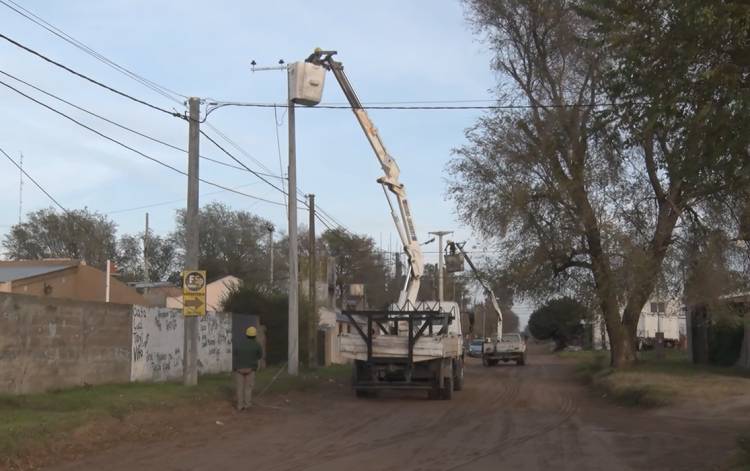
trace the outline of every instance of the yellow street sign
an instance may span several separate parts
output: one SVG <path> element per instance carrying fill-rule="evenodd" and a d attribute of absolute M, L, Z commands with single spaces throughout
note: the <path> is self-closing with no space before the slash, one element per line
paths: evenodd
<path fill-rule="evenodd" d="M 183 316 L 202 316 L 206 314 L 206 272 L 198 270 L 191 270 L 182 272 L 183 278 Z"/>

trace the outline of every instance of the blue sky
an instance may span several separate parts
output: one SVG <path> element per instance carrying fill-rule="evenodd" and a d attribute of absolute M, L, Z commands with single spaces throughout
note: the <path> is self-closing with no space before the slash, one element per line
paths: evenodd
<path fill-rule="evenodd" d="M 491 99 L 495 77 L 489 66 L 490 54 L 467 25 L 461 3 L 453 0 L 276 2 L 118 1 L 15 1 L 110 59 L 159 84 L 185 95 L 224 100 L 255 102 L 283 102 L 287 93 L 284 71 L 250 72 L 250 60 L 266 65 L 303 59 L 316 47 L 336 49 L 362 102 Z M 0 116 L 0 146 L 15 157 L 23 151 L 25 169 L 68 209 L 85 207 L 110 215 L 123 233 L 141 231 L 146 210 L 154 231 L 165 234 L 173 229 L 175 210 L 182 206 L 186 191 L 186 177 L 168 171 L 79 127 L 0 86 L 4 112 Z M 374 183 L 381 170 L 351 112 L 346 110 L 301 109 L 297 113 L 298 180 L 302 191 L 316 194 L 317 204 L 352 231 L 370 235 L 387 250 L 390 240 L 397 251 L 397 238 L 380 186 Z M 432 230 L 456 230 L 458 238 L 482 245 L 458 220 L 455 204 L 447 199 L 445 167 L 453 149 L 465 143 L 464 130 L 475 122 L 481 111 L 400 111 L 372 110 L 371 115 L 392 155 L 400 165 L 421 240 Z M 72 76 L 0 40 L 0 69 L 111 119 L 183 148 L 187 144 L 187 123 L 133 103 Z M 165 108 L 185 109 L 106 66 L 0 4 L 0 20 L 6 35 L 109 85 Z M 224 108 L 210 115 L 208 120 L 274 173 L 281 173 L 275 132 L 279 132 L 284 170 L 286 166 L 286 116 L 280 109 L 278 129 L 272 109 Z M 186 155 L 140 138 L 44 97 L 45 101 L 113 137 L 181 169 L 186 169 Z M 202 161 L 201 176 L 248 193 L 281 202 L 282 195 L 249 174 Z M 5 232 L 18 219 L 18 173 L 6 160 L 0 160 L 0 232 Z M 283 227 L 287 226 L 284 208 L 225 193 L 203 186 L 201 204 L 218 200 L 238 209 L 247 209 Z M 27 180 L 23 197 L 24 212 L 49 206 L 51 202 Z M 345 99 L 330 75 L 323 100 L 338 103 Z M 226 157 L 205 139 L 201 143 L 201 154 L 226 161 Z M 264 171 L 258 164 L 235 152 L 251 168 Z M 164 202 L 172 203 L 144 209 L 129 209 Z M 307 214 L 300 211 L 300 221 L 307 221 Z M 428 263 L 437 255 L 427 253 Z"/>

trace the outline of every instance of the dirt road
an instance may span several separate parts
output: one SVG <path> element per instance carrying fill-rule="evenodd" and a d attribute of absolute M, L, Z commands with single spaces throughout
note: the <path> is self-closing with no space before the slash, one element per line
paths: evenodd
<path fill-rule="evenodd" d="M 297 470 L 494 470 L 498 469 L 541 470 L 717 469 L 731 454 L 739 423 L 617 407 L 594 398 L 572 378 L 572 366 L 550 355 L 532 355 L 526 367 L 504 366 L 485 368 L 472 359 L 467 368 L 465 390 L 456 394 L 453 401 L 428 401 L 421 395 L 388 394 L 376 399 L 356 400 L 346 386 L 333 385 L 324 392 L 263 400 L 263 406 L 247 413 L 199 414 L 193 428 L 177 438 L 149 443 L 122 444 L 110 450 L 54 469 L 59 470 L 175 470 L 248 469 L 270 471 Z"/>

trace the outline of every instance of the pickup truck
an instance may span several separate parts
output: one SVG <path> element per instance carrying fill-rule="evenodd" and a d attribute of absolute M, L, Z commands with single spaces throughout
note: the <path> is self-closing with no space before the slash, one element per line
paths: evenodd
<path fill-rule="evenodd" d="M 482 360 L 484 366 L 495 366 L 501 361 L 505 362 L 514 361 L 520 366 L 526 364 L 526 344 L 522 336 L 518 333 L 505 333 L 500 338 L 492 339 L 486 339 L 483 345 Z"/>

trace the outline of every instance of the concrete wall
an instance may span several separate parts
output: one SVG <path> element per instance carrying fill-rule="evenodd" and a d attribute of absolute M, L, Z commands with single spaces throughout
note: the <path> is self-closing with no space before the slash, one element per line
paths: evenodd
<path fill-rule="evenodd" d="M 166 308 L 150 308 L 139 306 L 133 306 L 133 313 L 131 381 L 163 381 L 179 379 L 183 373 L 184 321 L 181 310 Z M 230 314 L 210 312 L 199 320 L 198 368 L 200 374 L 226 372 L 231 371 L 232 355 L 232 319 Z"/>
<path fill-rule="evenodd" d="M 0 393 L 22 394 L 83 385 L 119 382 L 127 382 L 130 378 L 131 338 L 131 306 L 125 305 L 74 301 L 54 298 L 0 293 Z"/>

